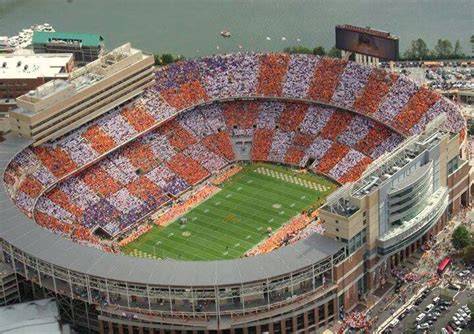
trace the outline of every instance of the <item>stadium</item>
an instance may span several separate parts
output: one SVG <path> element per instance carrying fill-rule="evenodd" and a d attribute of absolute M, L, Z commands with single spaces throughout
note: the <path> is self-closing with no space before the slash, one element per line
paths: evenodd
<path fill-rule="evenodd" d="M 153 85 L 142 94 L 61 137 L 38 145 L 18 136 L 7 136 L 0 153 L 4 186 L 0 193 L 1 222 L 0 235 L 4 258 L 35 292 L 57 297 L 64 320 L 100 333 L 277 333 L 313 332 L 331 325 L 386 282 L 391 270 L 443 228 L 451 216 L 469 203 L 472 178 L 466 157 L 464 120 L 458 107 L 447 99 L 401 75 L 343 60 L 305 55 L 237 53 L 187 60 L 156 70 Z"/>

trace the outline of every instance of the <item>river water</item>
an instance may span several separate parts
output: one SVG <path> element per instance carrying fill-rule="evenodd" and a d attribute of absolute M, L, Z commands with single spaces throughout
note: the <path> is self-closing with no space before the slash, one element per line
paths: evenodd
<path fill-rule="evenodd" d="M 110 49 L 130 40 L 133 46 L 152 52 L 182 54 L 188 57 L 217 53 L 242 51 L 278 51 L 287 46 L 298 44 L 308 46 L 322 45 L 327 48 L 334 45 L 334 28 L 336 24 L 346 23 L 371 27 L 391 32 L 400 37 L 400 51 L 405 50 L 411 40 L 422 37 L 432 49 L 438 38 L 447 38 L 453 41 L 460 39 L 466 53 L 470 51 L 469 37 L 474 33 L 474 0 L 265 0 L 0 0 L 0 35 L 15 35 L 20 30 L 33 24 L 50 23 L 59 31 L 99 33 L 104 36 L 106 45 Z M 231 38 L 225 39 L 218 34 L 224 29 L 231 31 Z"/>

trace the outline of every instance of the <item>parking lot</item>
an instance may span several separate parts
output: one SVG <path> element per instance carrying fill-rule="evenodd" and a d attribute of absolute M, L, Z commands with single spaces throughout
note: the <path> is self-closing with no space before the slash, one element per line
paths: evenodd
<path fill-rule="evenodd" d="M 408 307 L 408 309 L 399 316 L 397 320 L 392 323 L 396 325 L 390 330 L 385 331 L 385 333 L 421 333 L 426 332 L 443 333 L 443 328 L 445 328 L 462 306 L 467 304 L 474 296 L 472 291 L 466 286 L 461 286 L 461 290 L 436 288 L 431 291 L 426 289 L 421 297 L 417 298 L 414 304 Z M 452 302 L 439 298 L 439 295 L 447 292 L 455 297 Z M 467 328 L 470 320 L 472 326 L 472 319 L 468 316 L 464 318 L 462 327 Z M 430 311 L 427 311 L 428 304 Z M 469 313 L 466 309 L 464 312 Z"/>

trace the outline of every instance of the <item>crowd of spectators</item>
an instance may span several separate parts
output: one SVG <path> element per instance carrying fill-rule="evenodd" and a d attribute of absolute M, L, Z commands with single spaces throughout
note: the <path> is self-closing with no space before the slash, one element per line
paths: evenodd
<path fill-rule="evenodd" d="M 58 139 L 20 152 L 5 171 L 4 181 L 9 194 L 21 210 L 31 217 L 36 200 L 39 219 L 47 226 L 64 225 L 64 233 L 89 240 L 90 236 L 71 226 L 93 228 L 98 226 L 111 234 L 120 232 L 212 174 L 218 172 L 235 158 L 232 136 L 252 136 L 252 159 L 305 166 L 343 182 L 350 182 L 357 178 L 370 162 L 399 144 L 404 138 L 378 122 L 384 123 L 405 134 L 416 134 L 423 130 L 427 123 L 441 113 L 446 113 L 447 119 L 443 127 L 452 132 L 462 132 L 465 126 L 461 113 L 455 104 L 424 88 L 420 87 L 403 75 L 397 75 L 345 61 L 304 55 L 238 53 L 231 55 L 216 55 L 177 63 L 157 70 L 154 86 L 127 105 L 120 106 Z M 217 98 L 262 97 L 280 96 L 329 103 L 333 107 L 267 100 L 233 101 L 206 105 L 178 114 L 181 110 Z M 59 181 L 58 186 L 37 200 L 44 190 Z M 338 107 L 370 115 L 373 119 L 365 118 Z M 93 162 L 97 163 L 73 177 L 77 170 Z M 158 125 L 176 114 L 176 119 Z"/>

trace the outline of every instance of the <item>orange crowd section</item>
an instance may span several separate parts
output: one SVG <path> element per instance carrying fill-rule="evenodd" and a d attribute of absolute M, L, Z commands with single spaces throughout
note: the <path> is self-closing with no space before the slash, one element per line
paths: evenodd
<path fill-rule="evenodd" d="M 88 172 L 82 174 L 83 181 L 92 189 L 98 194 L 104 197 L 108 196 L 116 192 L 122 188 L 121 184 L 109 175 L 101 168 L 95 165 L 86 170 Z"/>
<path fill-rule="evenodd" d="M 410 129 L 417 124 L 420 119 L 436 101 L 442 97 L 435 92 L 423 87 L 416 92 L 411 98 L 399 114 L 395 118 L 392 122 L 392 126 L 403 131 L 408 134 Z"/>
<path fill-rule="evenodd" d="M 207 170 L 203 167 L 195 160 L 186 156 L 181 153 L 178 153 L 171 159 L 167 162 L 167 166 L 174 172 L 183 178 L 187 183 L 194 185 L 201 181 L 210 175 Z"/>
<path fill-rule="evenodd" d="M 167 90 L 161 92 L 161 95 L 164 99 L 169 105 L 178 109 L 186 108 L 198 103 L 199 102 L 208 100 L 208 97 L 200 81 L 197 80 L 184 83 L 178 88 L 171 88 Z"/>
<path fill-rule="evenodd" d="M 272 140 L 274 134 L 274 130 L 264 129 L 257 129 L 255 132 L 252 148 L 252 160 L 259 161 L 267 161 L 269 153 L 271 148 Z"/>
<path fill-rule="evenodd" d="M 55 176 L 59 178 L 64 176 L 72 172 L 77 169 L 76 165 L 66 152 L 60 148 L 47 148 L 43 146 L 39 146 L 33 149 L 34 152 L 41 161 L 53 174 Z"/>
<path fill-rule="evenodd" d="M 254 102 L 241 101 L 243 102 L 230 102 L 223 105 L 224 113 L 224 119 L 227 127 L 231 129 L 234 125 L 242 129 L 247 129 L 252 128 L 253 125 L 257 123 L 257 120 L 259 112 L 258 104 Z"/>
<path fill-rule="evenodd" d="M 28 176 L 22 181 L 20 186 L 19 189 L 30 196 L 30 197 L 34 199 L 38 197 L 43 189 L 43 186 L 34 178 L 30 176 Z"/>
<path fill-rule="evenodd" d="M 202 142 L 209 150 L 217 154 L 221 154 L 228 160 L 234 160 L 235 156 L 232 144 L 230 138 L 229 134 L 226 132 L 219 132 L 208 136 L 203 139 Z"/>
<path fill-rule="evenodd" d="M 96 125 L 93 125 L 86 130 L 81 136 L 87 140 L 90 144 L 92 148 L 100 154 L 107 152 L 117 146 L 113 139 L 100 128 Z"/>
<path fill-rule="evenodd" d="M 326 153 L 321 160 L 316 170 L 321 173 L 326 174 L 349 152 L 349 147 L 346 146 L 335 141 Z"/>
<path fill-rule="evenodd" d="M 353 114 L 348 112 L 344 112 L 340 111 L 340 112 L 333 112 L 330 118 L 321 132 L 321 136 L 328 139 L 335 140 L 348 126 L 353 118 Z"/>
<path fill-rule="evenodd" d="M 149 146 L 138 141 L 134 141 L 129 144 L 125 150 L 123 150 L 123 153 L 134 167 L 142 170 L 142 172 L 146 173 L 150 171 L 158 165 L 153 152 Z"/>
<path fill-rule="evenodd" d="M 289 54 L 266 54 L 259 57 L 260 65 L 257 88 L 256 91 L 258 95 L 273 96 L 282 96 L 282 87 L 287 70 L 288 66 L 289 58 Z"/>
<path fill-rule="evenodd" d="M 354 110 L 367 114 L 375 113 L 377 111 L 381 101 L 383 98 L 389 91 L 393 84 L 398 78 L 398 74 L 388 74 L 385 70 L 377 69 L 373 69 L 370 74 L 366 85 L 363 92 L 356 100 L 353 105 Z"/>
<path fill-rule="evenodd" d="M 236 165 L 232 167 L 234 168 L 230 168 L 224 172 L 215 177 L 212 182 L 215 185 L 219 185 L 229 179 L 243 169 L 242 168 L 242 167 L 238 165 Z"/>
<path fill-rule="evenodd" d="M 157 130 L 161 134 L 167 134 L 169 143 L 179 150 L 183 150 L 189 146 L 194 144 L 197 142 L 191 133 L 182 127 L 175 119 L 171 121 L 166 123 Z"/>
<path fill-rule="evenodd" d="M 280 128 L 285 131 L 296 131 L 305 117 L 308 109 L 308 105 L 304 104 L 295 103 L 293 104 L 286 104 L 285 107 L 280 116 Z"/>
<path fill-rule="evenodd" d="M 71 203 L 70 198 L 68 195 L 57 188 L 53 188 L 47 195 L 48 198 L 59 206 L 77 217 L 81 217 L 83 213 L 83 210 L 75 204 Z"/>
<path fill-rule="evenodd" d="M 182 215 L 192 208 L 195 205 L 203 201 L 219 190 L 217 186 L 212 185 L 208 185 L 200 190 L 195 194 L 191 196 L 182 203 L 176 204 L 170 209 L 166 212 L 160 215 L 154 222 L 156 224 L 160 226 L 165 226 L 176 219 L 178 217 Z"/>
<path fill-rule="evenodd" d="M 270 252 L 275 249 L 280 247 L 286 240 L 290 239 L 296 235 L 300 231 L 310 224 L 313 218 L 306 215 L 300 214 L 279 229 L 273 234 L 256 247 L 247 253 L 248 256 L 251 256 Z"/>
<path fill-rule="evenodd" d="M 370 155 L 375 148 L 379 145 L 385 140 L 389 138 L 391 134 L 391 130 L 379 124 L 375 124 L 375 126 L 369 129 L 369 131 L 366 136 L 362 139 L 355 145 L 355 149 L 366 155 Z"/>
<path fill-rule="evenodd" d="M 314 137 L 313 136 L 301 133 L 297 133 L 294 138 L 293 141 L 293 145 L 294 145 L 300 146 L 306 148 L 310 146 L 313 142 L 314 141 Z"/>
<path fill-rule="evenodd" d="M 142 200 L 147 203 L 153 203 L 157 199 L 163 196 L 163 193 L 161 189 L 149 179 L 145 176 L 141 176 L 128 184 L 126 188 L 132 195 Z"/>
<path fill-rule="evenodd" d="M 134 231 L 128 236 L 119 242 L 119 246 L 123 247 L 139 238 L 142 235 L 146 233 L 152 229 L 152 225 L 148 224 L 142 224 Z"/>
<path fill-rule="evenodd" d="M 290 147 L 287 152 L 285 158 L 285 163 L 293 165 L 299 165 L 299 164 L 304 156 L 305 153 L 304 150 L 300 149 L 301 148 Z"/>
<path fill-rule="evenodd" d="M 325 102 L 330 102 L 338 83 L 339 77 L 343 71 L 347 63 L 346 61 L 342 61 L 338 59 L 322 58 L 318 63 L 316 67 L 313 79 L 310 86 L 309 93 L 310 98 L 320 101 Z"/>
<path fill-rule="evenodd" d="M 137 132 L 142 132 L 148 129 L 153 126 L 156 122 L 154 118 L 147 112 L 146 112 L 144 108 L 140 107 L 134 107 L 130 108 L 124 107 L 120 114 L 126 119 L 128 123 L 130 123 Z"/>
<path fill-rule="evenodd" d="M 337 180 L 341 183 L 354 182 L 361 178 L 362 173 L 366 170 L 368 166 L 373 160 L 369 157 L 365 157 L 348 171 L 340 178 Z"/>

